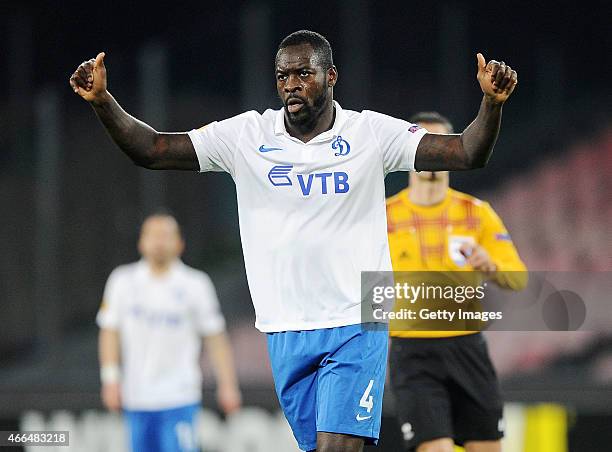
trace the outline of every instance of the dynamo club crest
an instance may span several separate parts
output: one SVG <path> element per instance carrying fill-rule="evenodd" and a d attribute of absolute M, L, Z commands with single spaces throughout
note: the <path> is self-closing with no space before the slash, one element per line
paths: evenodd
<path fill-rule="evenodd" d="M 350 152 L 350 147 L 349 143 L 340 136 L 337 136 L 332 143 L 332 149 L 336 151 L 334 155 L 337 156 L 344 156 L 349 154 Z"/>

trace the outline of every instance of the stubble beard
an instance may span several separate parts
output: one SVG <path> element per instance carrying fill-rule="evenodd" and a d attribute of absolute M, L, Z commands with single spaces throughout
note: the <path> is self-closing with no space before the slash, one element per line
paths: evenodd
<path fill-rule="evenodd" d="M 320 116 L 324 111 L 324 107 L 326 104 L 329 97 L 328 91 L 327 89 L 323 89 L 322 93 L 315 99 L 312 106 L 304 103 L 301 109 L 296 113 L 290 113 L 286 105 L 284 106 L 288 121 L 291 125 L 299 129 L 303 134 L 313 130 L 316 126 Z"/>

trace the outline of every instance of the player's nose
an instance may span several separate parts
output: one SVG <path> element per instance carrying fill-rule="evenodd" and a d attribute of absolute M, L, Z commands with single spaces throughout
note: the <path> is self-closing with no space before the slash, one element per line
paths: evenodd
<path fill-rule="evenodd" d="M 285 92 L 290 93 L 291 93 L 302 90 L 301 82 L 299 78 L 295 75 L 292 74 L 288 76 L 288 77 L 284 87 Z"/>

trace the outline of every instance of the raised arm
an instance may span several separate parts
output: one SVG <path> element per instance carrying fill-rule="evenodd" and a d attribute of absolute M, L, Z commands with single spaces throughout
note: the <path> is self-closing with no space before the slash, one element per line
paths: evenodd
<path fill-rule="evenodd" d="M 462 134 L 426 134 L 418 144 L 415 160 L 415 169 L 419 171 L 464 170 L 480 168 L 485 166 L 493 150 L 500 128 L 503 104 L 512 93 L 517 83 L 517 73 L 511 67 L 493 60 L 486 64 L 484 56 L 480 52 L 477 56 L 478 66 L 477 79 L 484 94 L 477 116 Z"/>
<path fill-rule="evenodd" d="M 113 97 L 107 90 L 107 76 L 104 61 L 105 54 L 101 51 L 96 58 L 83 62 L 72 75 L 70 79 L 70 84 L 74 92 L 90 103 L 102 123 L 113 140 L 119 147 L 136 165 L 152 169 L 199 170 L 199 163 L 192 142 L 186 133 L 161 133 L 125 112 Z"/>

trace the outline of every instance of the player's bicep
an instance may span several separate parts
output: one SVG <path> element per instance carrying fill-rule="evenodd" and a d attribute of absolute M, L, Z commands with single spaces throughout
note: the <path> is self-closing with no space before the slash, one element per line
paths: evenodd
<path fill-rule="evenodd" d="M 187 133 L 158 133 L 155 143 L 154 149 L 154 153 L 151 164 L 149 166 L 150 169 L 161 169 L 190 170 L 195 171 L 199 170 L 199 164 L 195 149 L 193 144 Z"/>
<path fill-rule="evenodd" d="M 415 169 L 418 171 L 439 171 L 462 170 L 470 169 L 469 160 L 462 143 L 460 134 L 440 134 L 426 133 L 419 143 L 416 151 L 415 162 Z"/>

